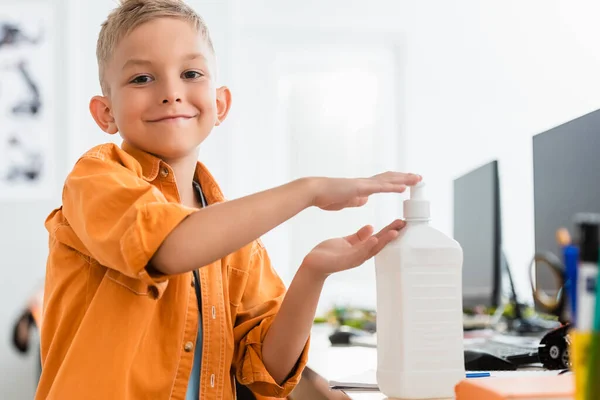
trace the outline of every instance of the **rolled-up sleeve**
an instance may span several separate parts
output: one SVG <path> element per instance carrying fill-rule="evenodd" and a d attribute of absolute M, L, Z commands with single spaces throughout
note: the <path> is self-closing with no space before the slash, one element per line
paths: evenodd
<path fill-rule="evenodd" d="M 235 359 L 237 380 L 258 395 L 282 398 L 287 397 L 299 382 L 308 358 L 309 341 L 308 340 L 294 368 L 283 383 L 278 384 L 269 373 L 263 361 L 262 346 L 267 332 L 273 321 L 275 316 L 281 305 L 286 290 L 284 284 L 273 269 L 268 256 L 264 248 L 260 243 L 256 242 L 249 270 L 249 275 L 241 305 L 236 318 L 236 325 L 234 329 L 234 335 L 236 342 L 236 352 Z"/>
<path fill-rule="evenodd" d="M 126 276 L 143 281 L 156 287 L 160 297 L 166 286 L 167 277 L 150 274 L 147 267 L 151 259 L 164 240 L 181 221 L 196 210 L 174 203 L 168 202 L 164 195 L 155 187 L 132 171 L 113 160 L 92 156 L 84 156 L 76 164 L 66 181 L 63 193 L 63 213 L 70 226 L 92 257 L 105 267 L 116 270 Z"/>

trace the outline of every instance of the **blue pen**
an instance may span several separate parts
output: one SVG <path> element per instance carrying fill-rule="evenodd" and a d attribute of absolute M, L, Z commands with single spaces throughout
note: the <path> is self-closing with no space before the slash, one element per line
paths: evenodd
<path fill-rule="evenodd" d="M 579 250 L 577 246 L 573 245 L 567 245 L 563 247 L 563 257 L 565 265 L 565 273 L 566 277 L 565 288 L 568 296 L 570 307 L 570 316 L 571 324 L 574 328 L 576 326 L 577 306 L 577 287 L 578 273 Z"/>
<path fill-rule="evenodd" d="M 466 373 L 466 378 L 476 378 L 491 377 L 491 374 L 488 372 L 477 372 L 475 373 Z"/>

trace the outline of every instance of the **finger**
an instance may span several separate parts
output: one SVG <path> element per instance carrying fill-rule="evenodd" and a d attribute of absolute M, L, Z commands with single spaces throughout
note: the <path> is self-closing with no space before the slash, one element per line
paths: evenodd
<path fill-rule="evenodd" d="M 386 246 L 392 241 L 397 238 L 399 234 L 399 230 L 390 230 L 386 232 L 385 232 L 378 240 L 377 244 L 372 248 L 368 258 L 370 258 L 376 255 Z"/>
<path fill-rule="evenodd" d="M 365 225 L 367 226 L 364 226 L 355 233 L 351 235 L 350 235 L 343 238 L 348 241 L 351 245 L 354 245 L 362 242 L 367 239 L 372 235 L 373 231 L 373 227 L 369 225 Z"/>
<path fill-rule="evenodd" d="M 356 199 L 356 203 L 355 207 L 361 207 L 367 204 L 369 198 L 367 197 L 360 197 Z"/>
<path fill-rule="evenodd" d="M 379 231 L 375 236 L 379 238 L 387 232 L 391 230 L 399 231 L 401 229 L 406 225 L 406 222 L 400 219 L 397 219 Z"/>
<path fill-rule="evenodd" d="M 394 230 L 388 230 L 380 237 L 372 236 L 367 240 L 355 247 L 356 249 L 353 255 L 352 265 L 356 266 L 360 265 L 377 254 L 388 244 L 393 240 L 398 237 L 400 231 Z"/>
<path fill-rule="evenodd" d="M 404 184 L 409 186 L 414 185 L 421 181 L 422 179 L 421 175 L 410 173 L 405 173 L 390 171 L 380 174 L 374 176 L 373 179 L 382 180 L 387 182 Z"/>
<path fill-rule="evenodd" d="M 416 184 L 422 180 L 422 176 L 415 174 L 410 174 L 395 172 L 388 172 L 376 175 L 368 179 L 380 187 L 379 188 L 378 192 L 403 192 L 406 188 L 406 186 L 411 186 Z"/>
<path fill-rule="evenodd" d="M 401 193 L 405 191 L 407 187 L 405 184 L 389 182 L 379 180 L 375 180 L 365 179 L 367 180 L 362 180 L 358 187 L 357 193 L 359 197 L 367 197 L 373 194 L 378 193 Z"/>
<path fill-rule="evenodd" d="M 373 227 L 370 225 L 366 225 L 354 234 L 344 237 L 344 239 L 348 241 L 353 246 L 366 240 L 372 235 L 373 231 Z M 404 220 L 397 219 L 378 232 L 374 237 L 379 240 L 383 239 L 387 239 L 387 233 L 391 231 L 396 232 L 403 228 L 406 224 Z M 388 240 L 383 246 L 389 242 Z M 392 236 L 395 238 L 397 235 Z"/>

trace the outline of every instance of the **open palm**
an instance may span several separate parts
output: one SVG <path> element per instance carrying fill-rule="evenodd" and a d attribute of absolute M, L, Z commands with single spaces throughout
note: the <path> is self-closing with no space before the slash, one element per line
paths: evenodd
<path fill-rule="evenodd" d="M 316 246 L 305 258 L 303 262 L 303 266 L 319 274 L 328 275 L 360 266 L 366 261 L 381 251 L 387 244 L 398 236 L 399 230 L 405 226 L 405 222 L 401 220 L 396 220 L 373 236 L 373 228 L 369 225 L 363 227 L 354 234 L 344 237 L 330 239 L 323 242 Z"/>

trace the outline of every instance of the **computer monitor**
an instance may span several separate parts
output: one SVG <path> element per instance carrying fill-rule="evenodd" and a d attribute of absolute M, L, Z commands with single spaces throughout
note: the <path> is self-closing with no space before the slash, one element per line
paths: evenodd
<path fill-rule="evenodd" d="M 501 272 L 502 264 L 499 179 L 498 174 L 498 162 L 494 160 L 467 173 L 454 180 L 454 238 L 459 242 L 463 249 L 463 306 L 467 311 L 477 306 L 496 307 L 500 304 L 501 288 Z"/>
<path fill-rule="evenodd" d="M 560 249 L 556 239 L 556 231 L 563 226 L 574 236 L 573 216 L 580 212 L 600 212 L 600 110 L 582 116 L 533 137 L 534 212 L 535 230 L 535 253 L 551 252 L 560 258 Z M 547 294 L 556 296 L 557 288 L 556 280 L 547 268 L 537 268 L 536 285 Z"/>

